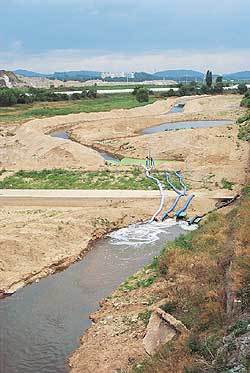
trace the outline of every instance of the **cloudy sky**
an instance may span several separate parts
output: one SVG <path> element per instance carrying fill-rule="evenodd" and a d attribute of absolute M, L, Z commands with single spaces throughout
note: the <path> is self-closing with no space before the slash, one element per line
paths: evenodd
<path fill-rule="evenodd" d="M 10 69 L 21 68 L 44 72 L 68 70 L 131 71 L 157 71 L 165 69 L 190 68 L 203 71 L 209 67 L 218 73 L 244 70 L 250 70 L 250 39 L 249 24 L 250 0 L 125 0 L 0 0 L 2 7 L 0 37 L 0 68 Z"/>

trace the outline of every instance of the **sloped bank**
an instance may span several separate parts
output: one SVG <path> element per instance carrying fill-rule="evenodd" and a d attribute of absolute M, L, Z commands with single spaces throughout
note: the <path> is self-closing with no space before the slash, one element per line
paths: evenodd
<path fill-rule="evenodd" d="M 103 301 L 101 309 L 91 316 L 93 323 L 81 340 L 81 346 L 70 359 L 71 373 L 86 372 L 148 372 L 216 372 L 232 369 L 246 373 L 249 368 L 249 249 L 249 238 L 248 229 L 250 222 L 250 190 L 246 188 L 242 199 L 236 207 L 225 215 L 214 214 L 210 216 L 200 230 L 181 237 L 169 244 L 157 260 L 143 270 L 130 278 L 108 298 Z M 149 357 L 144 349 L 143 340 L 147 332 L 147 326 L 153 311 L 159 308 L 179 320 L 186 326 L 189 332 L 161 347 L 158 353 Z"/>

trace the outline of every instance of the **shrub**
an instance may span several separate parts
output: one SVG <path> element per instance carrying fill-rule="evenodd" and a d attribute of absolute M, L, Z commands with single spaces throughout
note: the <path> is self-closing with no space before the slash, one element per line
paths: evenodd
<path fill-rule="evenodd" d="M 248 89 L 246 85 L 247 84 L 242 83 L 238 85 L 238 92 L 241 94 L 245 94 L 246 93 Z"/>
<path fill-rule="evenodd" d="M 136 100 L 141 103 L 146 102 L 150 101 L 149 100 L 149 93 L 147 89 L 145 88 L 141 88 L 136 91 Z"/>

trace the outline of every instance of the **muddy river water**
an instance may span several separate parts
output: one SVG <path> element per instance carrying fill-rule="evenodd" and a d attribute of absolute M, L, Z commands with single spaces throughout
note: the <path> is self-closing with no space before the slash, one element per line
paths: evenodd
<path fill-rule="evenodd" d="M 117 163 L 121 162 L 120 161 L 118 158 L 111 154 L 104 151 L 102 151 L 96 150 L 105 161 L 111 161 Z M 71 140 L 70 137 L 68 133 L 64 131 L 57 131 L 52 133 L 51 132 L 50 136 L 58 138 L 64 140 Z"/>
<path fill-rule="evenodd" d="M 203 128 L 208 128 L 221 126 L 225 125 L 229 125 L 233 124 L 233 122 L 229 120 L 215 120 L 211 121 L 205 120 L 203 121 L 188 121 L 169 123 L 165 123 L 151 127 L 147 128 L 142 131 L 142 134 L 151 134 L 159 132 L 168 131 L 178 130 L 182 129 Z"/>
<path fill-rule="evenodd" d="M 125 279 L 150 262 L 154 256 L 158 254 L 167 241 L 172 240 L 179 235 L 185 232 L 182 227 L 174 222 L 168 222 L 143 225 L 135 225 L 112 233 L 111 236 L 98 241 L 84 259 L 71 266 L 66 270 L 41 280 L 20 290 L 10 297 L 0 301 L 0 373 L 64 373 L 68 371 L 67 358 L 79 345 L 79 338 L 90 325 L 89 314 L 98 308 L 98 302 L 120 285 Z"/>

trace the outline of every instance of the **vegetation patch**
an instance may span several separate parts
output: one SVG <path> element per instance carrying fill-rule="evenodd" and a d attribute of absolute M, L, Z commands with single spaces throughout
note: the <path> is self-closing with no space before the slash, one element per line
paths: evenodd
<path fill-rule="evenodd" d="M 221 180 L 221 182 L 222 188 L 225 189 L 232 190 L 233 188 L 234 183 L 229 181 L 224 178 Z"/>
<path fill-rule="evenodd" d="M 134 366 L 132 370 L 133 373 L 146 373 L 159 372 L 163 373 L 178 372 L 194 373 L 213 372 L 247 372 L 249 368 L 249 358 L 247 350 L 247 342 L 250 329 L 249 323 L 250 311 L 250 267 L 249 254 L 250 196 L 250 187 L 245 187 L 244 196 L 238 205 L 226 215 L 215 213 L 210 215 L 200 229 L 189 233 L 168 244 L 159 257 L 154 268 L 159 278 L 164 279 L 164 288 L 161 287 L 161 299 L 170 299 L 161 308 L 183 322 L 190 329 L 190 335 L 181 337 L 167 344 L 155 355 Z M 159 293 L 157 299 L 159 302 Z"/>
<path fill-rule="evenodd" d="M 103 171 L 89 172 L 82 171 L 57 169 L 37 171 L 19 171 L 12 175 L 7 177 L 0 181 L 0 189 L 95 189 L 99 190 L 108 189 L 143 190 L 157 190 L 158 186 L 152 181 L 146 178 L 143 170 L 139 168 L 134 168 L 133 170 L 127 171 L 112 171 L 108 169 Z M 164 176 L 163 172 L 155 172 L 155 176 L 164 182 Z M 172 177 L 176 187 L 180 188 L 179 180 L 173 174 Z"/>
<path fill-rule="evenodd" d="M 9 107 L 0 107 L 0 122 L 25 121 L 34 118 L 38 118 L 49 117 L 59 115 L 66 115 L 74 113 L 75 114 L 83 112 L 89 113 L 90 112 L 96 112 L 109 111 L 115 109 L 130 109 L 139 106 L 144 106 L 145 104 L 152 103 L 157 99 L 153 97 L 150 97 L 148 102 L 138 102 L 134 96 L 130 94 L 115 94 L 113 95 L 99 96 L 96 98 L 85 98 L 77 97 L 79 98 L 74 100 L 35 102 L 33 103 L 19 104 Z"/>

